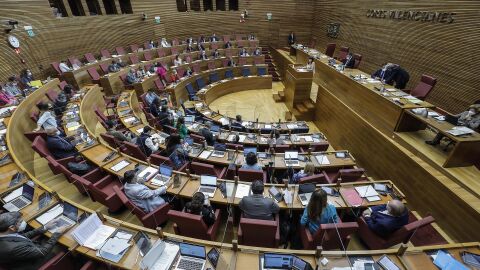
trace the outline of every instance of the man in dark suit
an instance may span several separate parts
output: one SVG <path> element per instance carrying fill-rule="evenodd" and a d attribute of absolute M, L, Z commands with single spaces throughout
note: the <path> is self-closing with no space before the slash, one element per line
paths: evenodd
<path fill-rule="evenodd" d="M 165 125 L 170 125 L 171 123 L 170 118 L 170 114 L 168 113 L 167 106 L 162 106 L 157 118 L 159 123 L 163 126 L 162 127 Z"/>
<path fill-rule="evenodd" d="M 382 237 L 386 237 L 388 236 L 408 223 L 408 210 L 402 202 L 398 200 L 390 200 L 386 205 L 382 205 L 371 207 L 371 211 L 370 209 L 365 210 L 362 214 L 368 226 L 373 232 Z"/>
<path fill-rule="evenodd" d="M 74 145 L 61 136 L 57 135 L 58 131 L 56 128 L 52 127 L 46 130 L 47 135 L 46 140 L 48 150 L 51 152 L 55 159 L 61 159 L 74 156 L 78 154 L 78 153 Z"/>
<path fill-rule="evenodd" d="M 152 103 L 150 104 L 149 109 L 151 114 L 155 117 L 159 117 L 160 109 L 161 104 L 160 99 L 154 99 Z"/>
<path fill-rule="evenodd" d="M 399 89 L 405 89 L 406 86 L 410 78 L 409 73 L 404 69 L 400 66 L 398 64 L 395 68 L 394 66 L 392 73 L 394 74 L 393 78 L 393 82 L 395 82 L 395 87 Z"/>
<path fill-rule="evenodd" d="M 205 127 L 201 128 L 199 131 L 200 134 L 204 137 L 207 144 L 207 145 L 212 146 L 215 144 L 215 138 L 212 132 L 210 131 L 212 124 L 211 122 L 207 122 Z"/>
<path fill-rule="evenodd" d="M 263 195 L 264 189 L 264 185 L 261 180 L 257 180 L 252 183 L 251 192 L 252 190 L 252 195 L 247 196 L 243 197 L 239 204 L 240 209 L 243 211 L 244 217 L 254 219 L 269 220 L 273 220 L 274 215 L 278 213 L 280 209 L 277 203 L 271 198 L 265 198 Z"/>
<path fill-rule="evenodd" d="M 245 131 L 245 129 L 242 125 L 242 116 L 240 115 L 236 115 L 236 117 L 235 121 L 232 121 L 231 126 L 236 128 L 233 128 L 238 131 Z"/>
<path fill-rule="evenodd" d="M 345 68 L 353 68 L 355 63 L 355 60 L 353 54 L 350 52 L 349 52 L 346 58 L 342 61 L 345 66 Z"/>
<path fill-rule="evenodd" d="M 64 226 L 56 229 L 57 232 L 53 233 L 50 239 L 43 244 L 37 243 L 30 239 L 38 235 L 42 235 L 48 230 L 56 227 L 56 219 L 50 222 L 44 226 L 28 232 L 23 232 L 28 224 L 21 218 L 21 213 L 17 212 L 9 212 L 0 215 L 0 265 L 8 269 L 24 270 L 37 269 L 55 254 L 50 254 L 61 235 L 69 228 Z"/>
<path fill-rule="evenodd" d="M 294 32 L 291 32 L 288 37 L 288 44 L 291 45 L 295 44 L 296 42 L 296 38 Z"/>
<path fill-rule="evenodd" d="M 371 76 L 372 78 L 377 79 L 381 81 L 386 81 L 386 79 L 390 80 L 391 82 L 392 76 L 392 69 L 394 65 L 395 64 L 389 63 L 384 63 L 381 68 L 375 71 Z"/>

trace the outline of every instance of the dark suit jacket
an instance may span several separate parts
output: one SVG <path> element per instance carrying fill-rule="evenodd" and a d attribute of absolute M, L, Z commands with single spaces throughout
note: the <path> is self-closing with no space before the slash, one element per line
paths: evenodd
<path fill-rule="evenodd" d="M 36 243 L 29 239 L 46 232 L 42 227 L 20 235 L 25 236 L 23 237 L 16 235 L 8 235 L 0 238 L 0 265 L 9 269 L 22 270 L 37 269 L 49 258 L 47 255 L 55 245 L 61 235 L 58 233 L 54 233 L 49 240 L 42 244 Z"/>
<path fill-rule="evenodd" d="M 253 194 L 242 198 L 239 204 L 239 208 L 243 211 L 244 217 L 248 218 L 266 220 L 273 220 L 275 214 L 279 212 L 279 207 L 277 203 L 273 199 L 269 198 L 265 198 L 260 194 Z"/>
<path fill-rule="evenodd" d="M 159 115 L 159 108 L 153 103 L 151 103 L 149 107 L 150 111 L 150 112 L 154 117 L 158 117 Z"/>
<path fill-rule="evenodd" d="M 408 210 L 401 216 L 397 217 L 382 213 L 382 211 L 386 211 L 386 205 L 380 205 L 372 207 L 372 213 L 370 217 L 365 219 L 366 222 L 371 230 L 381 237 L 386 237 L 408 223 Z"/>
<path fill-rule="evenodd" d="M 290 45 L 294 44 L 296 40 L 295 35 L 289 34 L 288 39 L 288 44 Z"/>
<path fill-rule="evenodd" d="M 77 151 L 73 145 L 65 139 L 57 135 L 55 136 L 47 136 L 46 141 L 48 150 L 51 152 L 55 159 L 61 159 L 77 155 Z"/>
<path fill-rule="evenodd" d="M 404 89 L 409 80 L 410 77 L 408 72 L 404 69 L 401 67 L 399 66 L 395 68 L 394 69 L 393 81 L 395 82 L 395 87 L 399 89 Z"/>
<path fill-rule="evenodd" d="M 215 139 L 212 132 L 209 129 L 205 128 L 201 128 L 200 131 L 199 131 L 202 136 L 206 138 L 205 139 L 207 143 L 207 145 L 212 146 L 214 145 L 215 141 Z"/>
<path fill-rule="evenodd" d="M 354 60 L 353 54 L 349 60 L 348 57 L 349 56 L 342 61 L 346 68 L 353 68 L 355 63 L 355 58 Z M 347 61 L 348 59 L 348 63 Z"/>

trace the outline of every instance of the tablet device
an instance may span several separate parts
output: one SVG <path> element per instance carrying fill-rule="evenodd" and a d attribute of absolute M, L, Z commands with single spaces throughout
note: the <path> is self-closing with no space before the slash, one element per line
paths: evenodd
<path fill-rule="evenodd" d="M 39 200 L 38 206 L 38 210 L 40 210 L 47 206 L 51 200 L 51 197 L 49 193 L 47 192 L 43 192 L 39 197 L 38 202 Z"/>
<path fill-rule="evenodd" d="M 478 268 L 480 268 L 480 255 L 468 252 L 467 253 L 466 251 L 461 254 L 463 262 L 468 265 Z"/>
<path fill-rule="evenodd" d="M 213 267 L 215 269 L 216 269 L 218 262 L 220 254 L 218 250 L 216 248 L 212 248 L 207 254 L 207 258 Z"/>
<path fill-rule="evenodd" d="M 381 269 L 388 270 L 400 270 L 400 269 L 392 260 L 391 262 L 390 258 L 386 256 L 388 255 L 384 255 L 376 262 L 383 268 Z"/>
<path fill-rule="evenodd" d="M 139 252 L 142 257 L 146 255 L 151 248 L 151 244 L 150 239 L 144 232 L 141 231 L 137 233 L 134 238 L 134 241 L 137 246 L 139 250 Z"/>

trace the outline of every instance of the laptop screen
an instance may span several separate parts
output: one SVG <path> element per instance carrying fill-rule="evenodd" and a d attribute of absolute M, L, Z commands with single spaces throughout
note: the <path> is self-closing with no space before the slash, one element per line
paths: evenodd
<path fill-rule="evenodd" d="M 193 123 L 195 120 L 195 116 L 191 115 L 186 116 L 184 117 L 185 123 Z"/>
<path fill-rule="evenodd" d="M 193 142 L 193 138 L 188 137 L 184 139 L 184 140 L 187 144 L 191 146 L 192 144 L 193 146 L 194 140 Z"/>
<path fill-rule="evenodd" d="M 201 175 L 200 184 L 203 185 L 212 186 L 216 186 L 217 182 L 217 177 L 213 176 L 205 175 Z"/>
<path fill-rule="evenodd" d="M 159 173 L 162 175 L 169 177 L 172 175 L 173 168 L 169 166 L 165 165 L 160 165 L 159 169 Z"/>
<path fill-rule="evenodd" d="M 264 269 L 289 269 L 291 268 L 292 260 L 292 256 L 287 254 L 286 254 L 265 253 L 264 256 Z"/>
<path fill-rule="evenodd" d="M 212 132 L 219 132 L 220 130 L 220 126 L 216 125 L 212 125 L 210 129 Z"/>
<path fill-rule="evenodd" d="M 294 151 L 296 152 L 293 152 L 285 151 L 285 159 L 298 159 L 298 152 Z"/>
<path fill-rule="evenodd" d="M 22 195 L 27 199 L 30 201 L 33 201 L 34 189 L 34 188 L 27 184 L 24 184 L 23 186 Z"/>
<path fill-rule="evenodd" d="M 181 243 L 179 244 L 180 248 L 180 252 L 182 256 L 187 256 L 203 259 L 207 258 L 206 257 L 206 252 L 205 247 L 201 246 L 183 243 Z"/>
<path fill-rule="evenodd" d="M 67 217 L 71 220 L 76 222 L 77 221 L 78 213 L 78 209 L 74 206 L 68 203 L 64 202 L 63 205 L 63 215 Z"/>
<path fill-rule="evenodd" d="M 247 156 L 248 153 L 253 152 L 255 154 L 257 153 L 257 149 L 254 147 L 245 147 L 244 150 L 244 156 Z"/>

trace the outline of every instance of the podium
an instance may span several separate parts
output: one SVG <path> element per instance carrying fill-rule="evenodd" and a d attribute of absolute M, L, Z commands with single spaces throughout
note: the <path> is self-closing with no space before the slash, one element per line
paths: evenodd
<path fill-rule="evenodd" d="M 296 104 L 301 103 L 307 100 L 310 100 L 310 96 L 312 84 L 313 72 L 309 70 L 303 69 L 304 65 L 290 64 L 287 69 L 286 73 L 285 84 L 285 101 L 286 105 L 290 111 L 294 111 L 293 110 Z"/>

